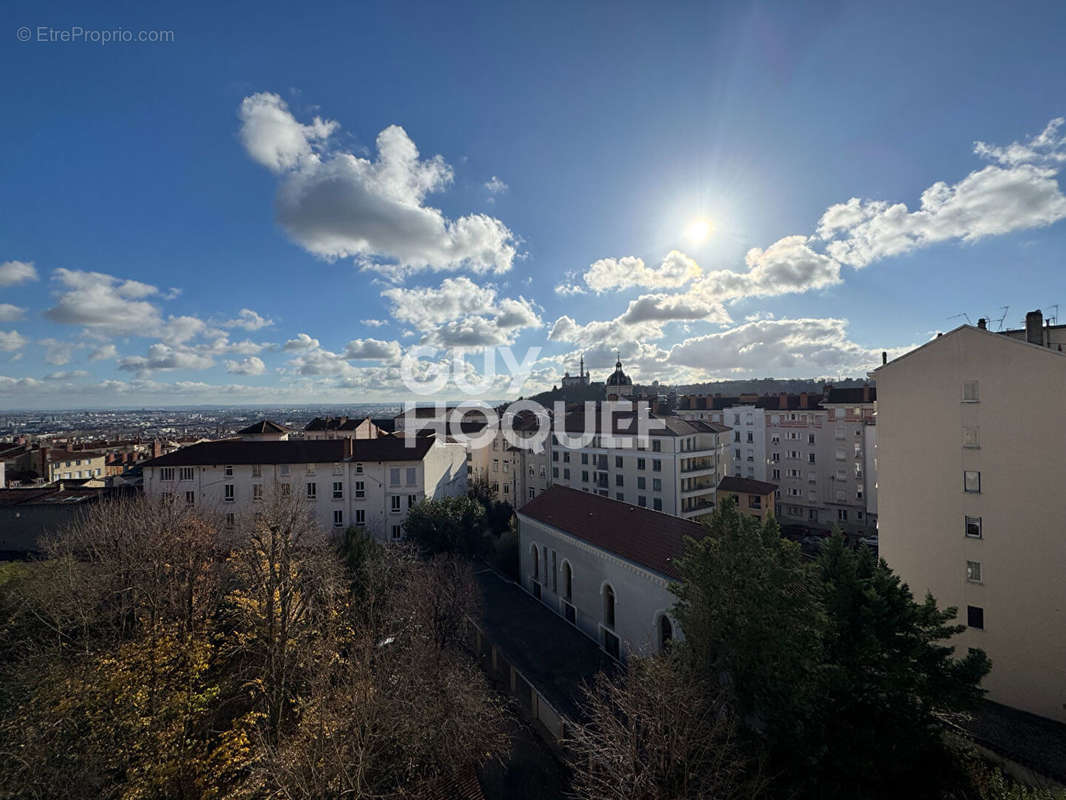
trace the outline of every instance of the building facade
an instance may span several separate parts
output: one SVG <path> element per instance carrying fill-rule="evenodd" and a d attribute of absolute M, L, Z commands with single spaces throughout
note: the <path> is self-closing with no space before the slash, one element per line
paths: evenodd
<path fill-rule="evenodd" d="M 678 576 L 672 562 L 680 553 L 684 536 L 700 537 L 706 534 L 701 525 L 585 492 L 554 485 L 518 511 L 521 585 L 531 594 L 594 641 L 611 656 L 622 661 L 630 655 L 659 653 L 675 638 L 681 638 L 681 632 L 670 612 L 677 598 L 667 588 Z"/>
<path fill-rule="evenodd" d="M 165 497 L 224 515 L 228 524 L 234 524 L 238 515 L 258 512 L 275 496 L 299 495 L 306 502 L 321 530 L 340 533 L 349 526 L 363 527 L 381 542 L 401 539 L 408 510 L 421 500 L 466 494 L 467 484 L 464 447 L 423 436 L 408 448 L 401 438 L 383 437 L 378 439 L 257 442 L 230 440 L 198 444 L 147 462 L 144 466 L 144 491 L 148 497 Z"/>
<path fill-rule="evenodd" d="M 728 476 L 722 479 L 718 487 L 718 502 L 724 502 L 727 498 L 734 500 L 740 513 L 750 516 L 763 521 L 774 516 L 777 485 L 772 483 L 753 479 L 734 476 Z"/>
<path fill-rule="evenodd" d="M 880 554 L 919 598 L 930 591 L 941 607 L 955 606 L 966 629 L 954 642 L 956 649 L 981 648 L 989 655 L 993 668 L 983 683 L 993 701 L 1066 723 L 1066 505 L 1061 498 L 1066 480 L 1066 413 L 1066 354 L 1049 347 L 964 325 L 875 370 L 879 390 L 877 452 Z"/>

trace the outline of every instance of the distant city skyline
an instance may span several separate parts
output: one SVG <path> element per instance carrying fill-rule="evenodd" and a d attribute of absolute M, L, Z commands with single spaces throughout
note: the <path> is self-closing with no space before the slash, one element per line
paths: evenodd
<path fill-rule="evenodd" d="M 464 349 L 475 374 L 487 349 L 510 346 L 517 359 L 540 347 L 522 395 L 548 389 L 583 358 L 594 380 L 604 380 L 618 356 L 637 383 L 686 384 L 718 379 L 860 377 L 881 362 L 981 315 L 1017 328 L 1027 310 L 1066 314 L 1065 92 L 1054 76 L 1066 72 L 1062 3 L 976 4 L 964 12 L 909 2 L 878 8 L 826 3 L 684 3 L 501 7 L 472 4 L 339 4 L 329 12 L 300 16 L 278 2 L 257 5 L 255 14 L 196 3 L 164 9 L 58 3 L 47 8 L 15 0 L 0 53 L 9 123 L 0 132 L 0 409 L 384 403 L 407 399 L 399 362 L 416 347 Z M 172 31 L 165 41 L 100 44 L 16 37 L 16 31 L 72 27 Z M 504 361 L 495 355 L 500 379 L 480 396 L 506 399 Z M 452 385 L 439 398 L 464 396 Z"/>

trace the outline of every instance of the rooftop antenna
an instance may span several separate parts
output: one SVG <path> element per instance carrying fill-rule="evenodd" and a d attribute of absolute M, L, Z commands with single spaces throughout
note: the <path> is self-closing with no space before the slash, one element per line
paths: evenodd
<path fill-rule="evenodd" d="M 1055 314 L 1050 314 L 1046 315 L 1045 319 L 1047 324 L 1057 324 L 1057 317 L 1059 308 L 1059 304 L 1055 304 L 1050 306 L 1051 309 L 1054 309 Z"/>
<path fill-rule="evenodd" d="M 965 318 L 967 323 L 972 326 L 973 323 L 966 312 L 960 312 L 960 313 L 950 316 L 947 319 L 949 320 L 961 317 Z"/>
<path fill-rule="evenodd" d="M 1000 318 L 996 320 L 997 326 L 997 331 L 1002 331 L 1004 322 L 1009 310 L 1009 306 L 1004 306 L 1000 307 L 1003 312 Z"/>

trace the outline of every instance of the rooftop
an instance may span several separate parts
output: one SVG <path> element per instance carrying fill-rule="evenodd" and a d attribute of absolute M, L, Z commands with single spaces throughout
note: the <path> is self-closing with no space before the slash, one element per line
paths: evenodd
<path fill-rule="evenodd" d="M 265 434 L 281 434 L 288 433 L 289 429 L 281 425 L 269 420 L 262 420 L 236 432 L 240 435 Z"/>
<path fill-rule="evenodd" d="M 436 441 L 431 437 L 416 438 L 408 448 L 403 437 L 381 437 L 373 439 L 357 439 L 278 441 L 248 441 L 233 439 L 195 444 L 146 462 L 143 466 L 183 466 L 233 464 L 241 465 L 261 464 L 334 463 L 345 461 L 421 461 Z"/>
<path fill-rule="evenodd" d="M 717 488 L 722 491 L 762 495 L 770 494 L 776 492 L 778 485 L 773 483 L 737 476 L 727 476 L 722 478 Z"/>
<path fill-rule="evenodd" d="M 659 512 L 566 487 L 555 485 L 518 509 L 517 514 L 543 523 L 646 568 L 672 578 L 679 578 L 674 562 L 681 553 L 684 537 L 702 538 L 707 530 L 699 524 Z"/>

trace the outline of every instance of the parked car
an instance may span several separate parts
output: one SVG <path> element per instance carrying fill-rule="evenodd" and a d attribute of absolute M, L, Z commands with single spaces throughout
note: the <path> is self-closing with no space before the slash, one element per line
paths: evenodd
<path fill-rule="evenodd" d="M 866 546 L 874 549 L 878 549 L 878 537 L 876 534 L 871 536 L 864 536 L 859 539 L 859 543 Z"/>

